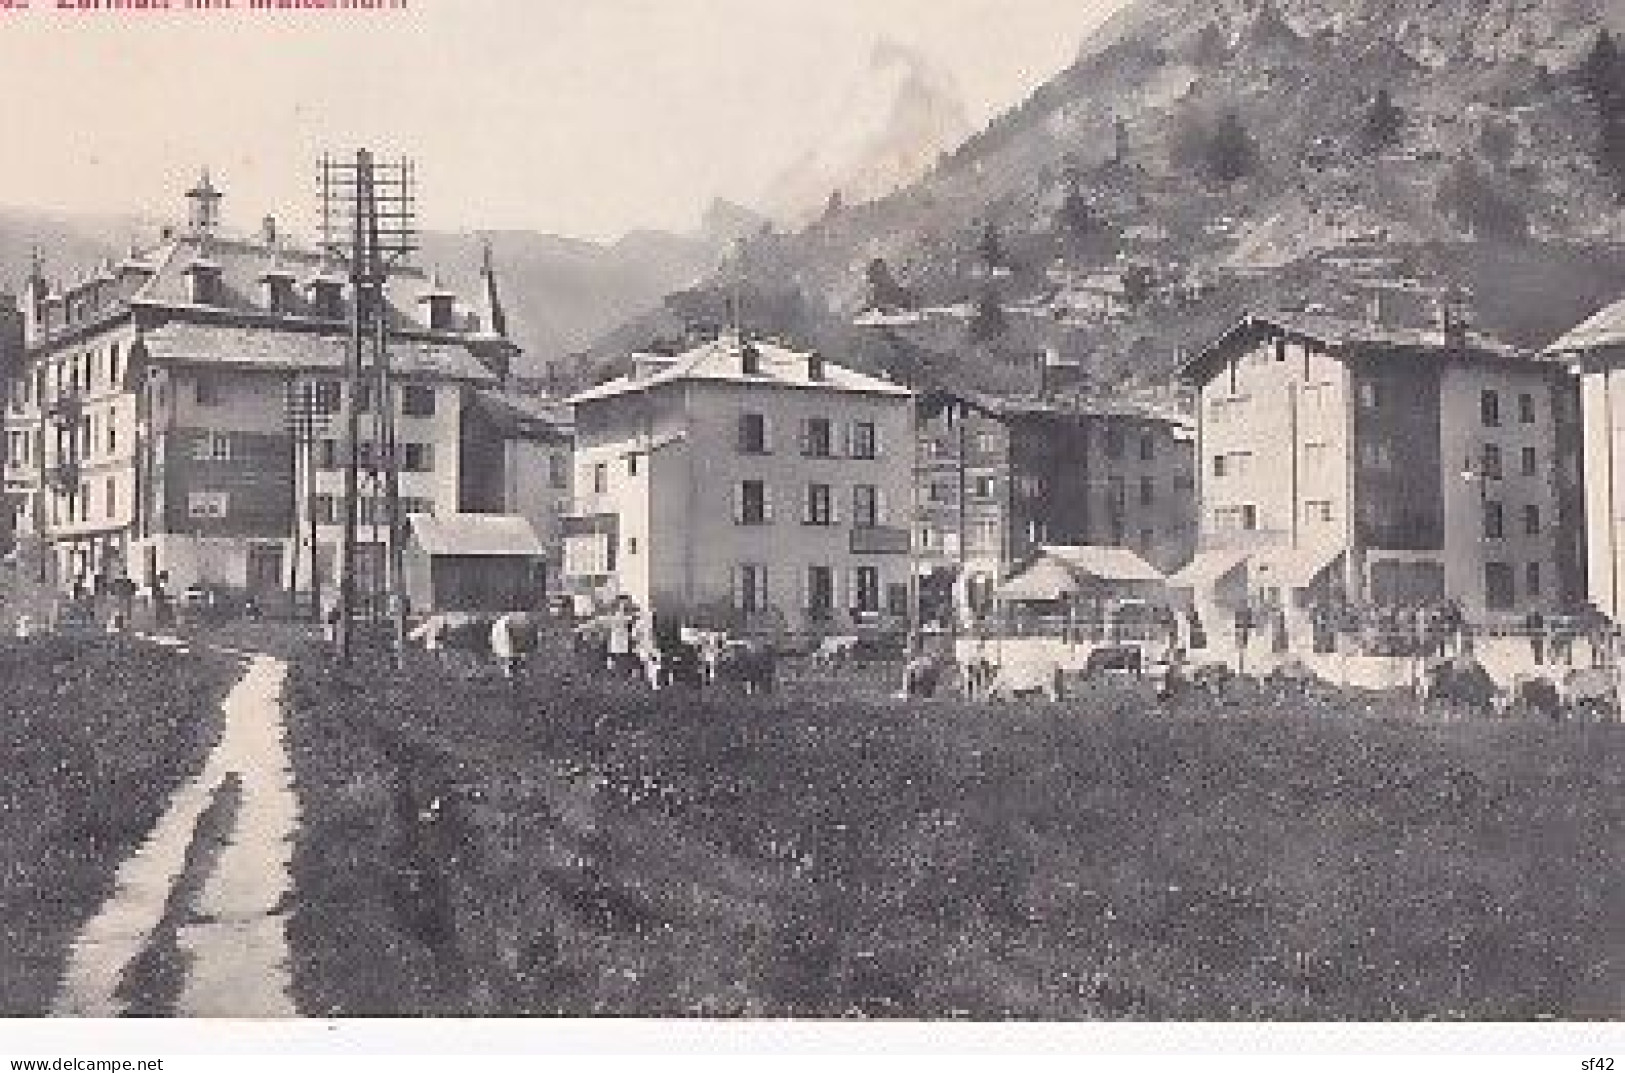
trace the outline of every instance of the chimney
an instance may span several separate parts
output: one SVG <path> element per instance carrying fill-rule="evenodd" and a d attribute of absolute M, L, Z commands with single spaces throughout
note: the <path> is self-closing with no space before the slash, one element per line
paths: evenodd
<path fill-rule="evenodd" d="M 1445 293 L 1440 299 L 1439 318 L 1443 346 L 1454 349 L 1462 349 L 1467 345 L 1470 327 L 1466 296 L 1460 291 L 1453 288 Z"/>
<path fill-rule="evenodd" d="M 1374 289 L 1367 295 L 1367 322 L 1370 327 L 1382 327 L 1385 322 L 1385 305 L 1383 292 L 1379 289 Z"/>
<path fill-rule="evenodd" d="M 261 237 L 263 244 L 269 247 L 276 246 L 279 238 L 277 221 L 274 215 L 263 216 L 261 227 Z"/>
<path fill-rule="evenodd" d="M 188 224 L 193 234 L 202 237 L 211 236 L 218 230 L 220 219 L 220 203 L 223 196 L 213 183 L 209 172 L 205 168 L 197 185 L 187 192 L 186 196 L 189 204 Z"/>
<path fill-rule="evenodd" d="M 741 362 L 741 372 L 745 375 L 759 375 L 761 371 L 760 362 L 760 352 L 753 342 L 747 339 L 741 339 L 739 345 L 739 351 Z"/>
<path fill-rule="evenodd" d="M 807 371 L 808 379 L 812 381 L 822 381 L 825 377 L 825 362 L 823 356 L 814 350 L 807 354 Z"/>

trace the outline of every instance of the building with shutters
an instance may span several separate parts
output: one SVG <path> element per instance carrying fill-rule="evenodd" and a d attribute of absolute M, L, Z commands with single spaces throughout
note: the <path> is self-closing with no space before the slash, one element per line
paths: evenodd
<path fill-rule="evenodd" d="M 1420 329 L 1310 315 L 1251 314 L 1185 364 L 1182 375 L 1200 390 L 1199 433 L 1200 546 L 1194 560 L 1172 583 L 1192 591 L 1197 603 L 1224 611 L 1241 603 L 1283 607 L 1290 620 L 1318 604 L 1338 602 L 1403 607 L 1454 599 L 1474 621 L 1493 621 L 1574 606 L 1585 598 L 1585 531 L 1578 385 L 1566 368 L 1474 332 L 1448 309 L 1439 329 Z"/>
<path fill-rule="evenodd" d="M 308 589 L 312 560 L 331 585 L 340 530 L 346 408 L 359 407 L 362 421 L 361 572 L 382 561 L 384 515 L 375 418 L 386 404 L 396 412 L 403 506 L 409 514 L 459 511 L 461 415 L 471 392 L 500 382 L 515 353 L 504 333 L 494 274 L 487 258 L 482 299 L 471 309 L 428 273 L 397 268 L 389 281 L 395 397 L 386 401 L 346 388 L 348 282 L 332 262 L 284 242 L 270 219 L 254 237 L 227 234 L 220 224 L 221 193 L 206 175 L 187 195 L 188 220 L 151 249 L 134 249 L 118 264 L 105 263 L 75 286 L 52 285 L 37 258 L 21 298 L 22 354 L 6 368 L 4 508 L 20 539 L 38 548 L 39 571 L 60 588 L 123 574 L 144 585 L 166 571 L 172 591 L 195 584 L 267 594 L 297 580 Z M 287 413 L 288 392 L 309 387 L 331 413 L 316 441 L 312 468 L 297 464 Z"/>
<path fill-rule="evenodd" d="M 909 536 L 913 450 L 913 401 L 911 391 L 810 354 L 729 335 L 674 357 L 638 356 L 631 374 L 572 398 L 576 440 L 573 511 L 565 521 L 565 570 L 570 585 L 603 599 L 624 594 L 666 620 L 795 633 L 842 632 L 906 619 L 910 606 Z"/>
<path fill-rule="evenodd" d="M 968 389 L 939 387 L 919 393 L 917 415 L 915 542 L 924 614 L 941 620 L 954 605 L 978 615 L 990 609 L 996 586 L 1047 544 L 1129 548 L 1164 573 L 1187 563 L 1195 545 L 1194 428 L 1184 417 L 1137 405 L 1005 398 Z"/>

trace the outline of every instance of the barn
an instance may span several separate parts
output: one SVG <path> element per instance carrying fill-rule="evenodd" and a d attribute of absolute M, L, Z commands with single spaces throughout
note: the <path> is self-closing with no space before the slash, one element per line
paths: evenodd
<path fill-rule="evenodd" d="M 419 515 L 409 516 L 404 568 L 409 602 L 415 614 L 455 611 L 541 610 L 546 604 L 546 548 L 530 521 L 522 516 L 489 514 Z"/>

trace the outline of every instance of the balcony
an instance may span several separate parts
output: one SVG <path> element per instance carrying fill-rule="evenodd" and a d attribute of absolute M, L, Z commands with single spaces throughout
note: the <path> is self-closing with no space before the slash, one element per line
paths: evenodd
<path fill-rule="evenodd" d="M 879 526 L 853 527 L 850 538 L 850 552 L 855 555 L 908 555 L 910 548 L 910 530 L 901 527 Z"/>

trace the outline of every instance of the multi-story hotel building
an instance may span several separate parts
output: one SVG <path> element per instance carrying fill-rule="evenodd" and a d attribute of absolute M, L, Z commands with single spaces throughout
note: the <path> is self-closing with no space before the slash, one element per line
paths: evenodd
<path fill-rule="evenodd" d="M 286 245 L 270 220 L 252 239 L 224 234 L 220 226 L 221 194 L 206 177 L 188 195 L 188 224 L 70 288 L 51 286 L 37 262 L 22 296 L 22 352 L 6 371 L 4 507 L 20 539 L 35 543 L 43 579 L 65 587 L 123 574 L 143 584 L 166 572 L 174 589 L 196 583 L 252 591 L 281 590 L 297 575 L 308 585 L 313 559 L 331 583 L 342 512 L 342 466 L 347 407 L 362 409 L 361 571 L 380 558 L 383 517 L 374 417 L 385 404 L 395 409 L 405 511 L 450 514 L 460 510 L 460 415 L 473 389 L 498 384 L 513 356 L 488 261 L 481 307 L 468 310 L 434 278 L 417 270 L 396 269 L 388 282 L 394 398 L 384 401 L 346 386 L 348 282 L 323 256 Z M 288 394 L 308 386 L 331 412 L 309 467 L 297 464 L 288 418 Z M 300 536 L 316 527 L 315 547 Z"/>
<path fill-rule="evenodd" d="M 916 555 L 927 617 L 942 617 L 949 599 L 985 612 L 997 585 L 1044 545 L 1088 545 L 1130 548 L 1165 573 L 1186 564 L 1195 544 L 1194 428 L 1182 418 L 1144 408 L 1001 398 L 973 391 L 938 389 L 922 392 L 918 401 L 918 446 L 916 462 Z"/>
<path fill-rule="evenodd" d="M 1580 377 L 1583 423 L 1588 602 L 1618 623 L 1625 608 L 1625 301 L 1619 301 L 1596 313 L 1548 347 L 1545 355 L 1570 367 Z"/>
<path fill-rule="evenodd" d="M 1442 331 L 1414 330 L 1320 316 L 1250 315 L 1185 364 L 1183 377 L 1200 389 L 1199 451 L 1200 551 L 1174 582 L 1195 591 L 1198 603 L 1224 607 L 1247 599 L 1300 611 L 1323 599 L 1396 606 L 1453 599 L 1475 620 L 1570 606 L 1585 597 L 1585 569 L 1579 391 L 1567 370 L 1466 329 L 1447 315 Z"/>
<path fill-rule="evenodd" d="M 673 358 L 639 357 L 632 373 L 572 398 L 576 436 L 575 511 L 566 521 L 566 574 L 578 589 L 606 596 L 625 595 L 669 622 L 716 621 L 755 629 L 818 633 L 905 619 L 910 605 L 909 530 L 914 429 L 912 392 L 808 353 L 729 335 Z"/>

